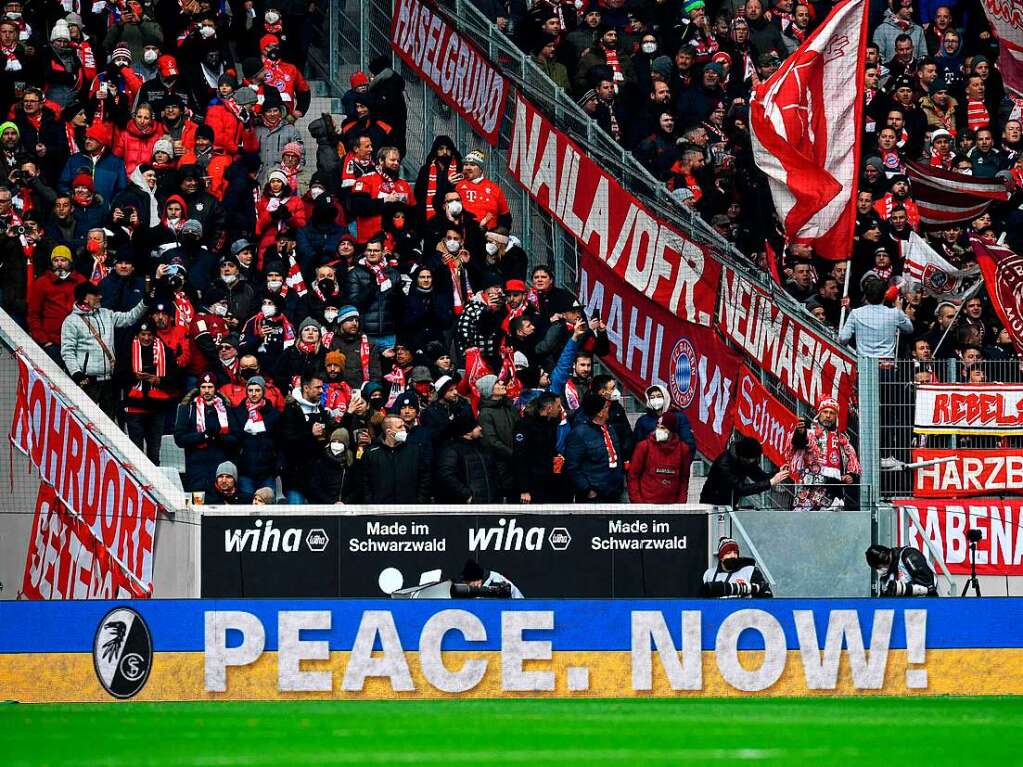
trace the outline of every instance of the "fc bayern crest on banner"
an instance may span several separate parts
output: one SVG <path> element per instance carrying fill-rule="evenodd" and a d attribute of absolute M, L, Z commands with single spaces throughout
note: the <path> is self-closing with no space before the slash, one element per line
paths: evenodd
<path fill-rule="evenodd" d="M 127 699 L 136 695 L 145 685 L 152 667 L 153 649 L 151 637 L 147 626 L 139 613 L 130 608 L 120 607 L 112 610 L 103 617 L 98 626 L 94 640 L 93 653 L 94 665 L 97 676 L 105 690 L 115 698 Z"/>
<path fill-rule="evenodd" d="M 670 375 L 669 387 L 672 400 L 681 409 L 687 409 L 692 402 L 696 394 L 697 386 L 697 357 L 695 348 L 688 338 L 683 337 L 675 344 L 670 357 Z"/>

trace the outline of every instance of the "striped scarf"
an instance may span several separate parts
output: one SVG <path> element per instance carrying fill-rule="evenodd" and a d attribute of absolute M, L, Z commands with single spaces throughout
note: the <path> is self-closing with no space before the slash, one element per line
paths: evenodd
<path fill-rule="evenodd" d="M 987 109 L 983 101 L 978 99 L 967 98 L 967 119 L 968 127 L 973 130 L 989 127 L 990 123 L 990 117 Z"/>

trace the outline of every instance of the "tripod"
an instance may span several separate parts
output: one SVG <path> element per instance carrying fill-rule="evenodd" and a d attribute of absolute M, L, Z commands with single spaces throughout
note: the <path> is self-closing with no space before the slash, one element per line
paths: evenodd
<path fill-rule="evenodd" d="M 977 542 L 971 539 L 969 543 L 970 561 L 971 572 L 970 577 L 964 585 L 961 595 L 964 598 L 972 585 L 975 597 L 980 597 L 981 593 L 976 574 L 976 564 L 975 559 Z"/>

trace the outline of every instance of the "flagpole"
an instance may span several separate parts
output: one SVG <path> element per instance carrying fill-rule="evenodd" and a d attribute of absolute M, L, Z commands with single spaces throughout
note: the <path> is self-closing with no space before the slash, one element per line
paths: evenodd
<path fill-rule="evenodd" d="M 936 346 L 932 350 L 932 357 L 941 348 L 944 341 L 950 331 L 955 324 L 966 303 L 979 289 L 984 284 L 982 279 L 977 282 L 967 291 L 959 305 L 955 314 Z"/>
<path fill-rule="evenodd" d="M 845 319 L 847 312 L 846 299 L 848 298 L 851 275 L 851 259 L 845 262 L 846 266 L 842 299 L 841 303 L 840 320 L 838 327 L 840 331 L 844 325 Z"/>

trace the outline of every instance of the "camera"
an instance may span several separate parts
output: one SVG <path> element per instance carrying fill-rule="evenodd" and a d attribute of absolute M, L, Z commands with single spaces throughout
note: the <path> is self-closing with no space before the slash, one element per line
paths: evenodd
<path fill-rule="evenodd" d="M 13 236 L 18 237 L 23 236 L 26 232 L 26 228 L 22 225 L 15 225 L 8 228 L 8 232 L 9 236 Z"/>
<path fill-rule="evenodd" d="M 976 544 L 983 540 L 983 531 L 979 529 L 971 529 L 967 531 L 967 538 L 969 542 Z"/>

